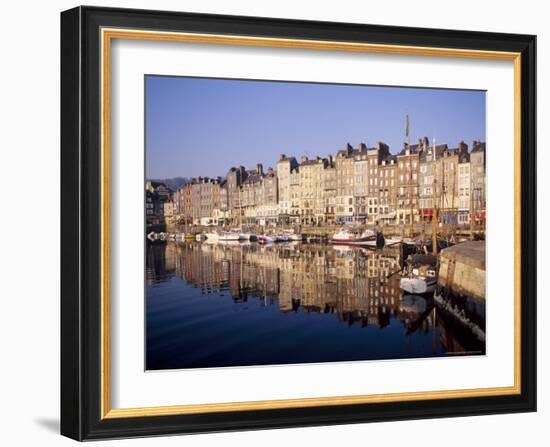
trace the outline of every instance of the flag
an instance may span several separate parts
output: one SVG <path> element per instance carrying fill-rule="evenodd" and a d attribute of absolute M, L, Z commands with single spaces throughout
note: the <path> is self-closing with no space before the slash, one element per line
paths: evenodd
<path fill-rule="evenodd" d="M 408 137 L 409 137 L 409 116 L 407 113 L 406 117 L 406 121 L 405 136 Z"/>

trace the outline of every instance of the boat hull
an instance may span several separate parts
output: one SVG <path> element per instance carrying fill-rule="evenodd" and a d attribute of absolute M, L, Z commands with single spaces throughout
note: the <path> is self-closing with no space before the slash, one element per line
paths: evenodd
<path fill-rule="evenodd" d="M 330 239 L 330 243 L 332 244 L 341 245 L 370 245 L 375 246 L 376 244 L 376 237 L 364 237 L 366 238 L 348 239 L 342 239 L 334 238 Z"/>
<path fill-rule="evenodd" d="M 437 282 L 436 278 L 411 277 L 403 277 L 400 281 L 400 288 L 406 292 L 413 294 L 424 294 L 433 292 L 437 286 Z"/>
<path fill-rule="evenodd" d="M 220 235 L 218 239 L 220 241 L 237 241 L 241 240 L 241 239 L 240 235 Z M 244 238 L 243 239 L 244 241 Z"/>

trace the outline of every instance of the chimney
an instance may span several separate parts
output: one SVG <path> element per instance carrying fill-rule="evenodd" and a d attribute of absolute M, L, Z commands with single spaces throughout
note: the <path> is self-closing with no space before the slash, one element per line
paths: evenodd
<path fill-rule="evenodd" d="M 426 150 L 428 148 L 429 144 L 429 140 L 427 136 L 426 135 L 423 139 L 422 145 L 423 145 L 424 150 Z"/>
<path fill-rule="evenodd" d="M 259 174 L 263 174 L 263 165 L 260 163 L 259 162 L 256 166 L 256 173 Z"/>

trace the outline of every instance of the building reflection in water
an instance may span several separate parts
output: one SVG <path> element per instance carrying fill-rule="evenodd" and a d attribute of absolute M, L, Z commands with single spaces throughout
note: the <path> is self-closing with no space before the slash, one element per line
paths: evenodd
<path fill-rule="evenodd" d="M 398 316 L 400 307 L 399 275 L 390 275 L 399 270 L 399 253 L 395 251 L 368 251 L 364 249 L 315 245 L 280 245 L 266 246 L 237 244 L 233 245 L 190 243 L 181 244 L 169 243 L 157 243 L 149 245 L 147 260 L 147 281 L 149 285 L 165 281 L 174 276 L 179 277 L 205 294 L 222 294 L 228 292 L 236 303 L 252 299 L 264 300 L 266 304 L 278 303 L 280 311 L 284 313 L 298 311 L 333 314 L 348 325 L 374 325 L 385 328 L 390 318 Z"/>
<path fill-rule="evenodd" d="M 385 328 L 394 320 L 401 321 L 404 345 L 411 334 L 431 334 L 431 356 L 453 353 L 484 353 L 485 348 L 452 322 L 436 312 L 431 297 L 403 296 L 399 287 L 400 251 L 391 247 L 376 251 L 353 247 L 336 247 L 324 245 L 302 244 L 261 246 L 256 244 L 241 244 L 237 243 L 215 244 L 192 242 L 170 243 L 149 243 L 147 247 L 146 278 L 149 288 L 153 288 L 180 277 L 188 285 L 199 290 L 202 295 L 230 296 L 235 303 L 245 303 L 250 300 L 257 300 L 261 306 L 278 306 L 281 314 L 301 312 L 332 315 L 347 326 Z"/>

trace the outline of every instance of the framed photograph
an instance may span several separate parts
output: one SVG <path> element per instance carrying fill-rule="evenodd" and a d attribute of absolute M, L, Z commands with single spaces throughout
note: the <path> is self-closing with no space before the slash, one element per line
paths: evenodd
<path fill-rule="evenodd" d="M 80 440 L 536 411 L 536 345 L 535 36 L 153 11 L 79 7 L 61 13 L 61 184 L 62 223 L 61 434 Z"/>

